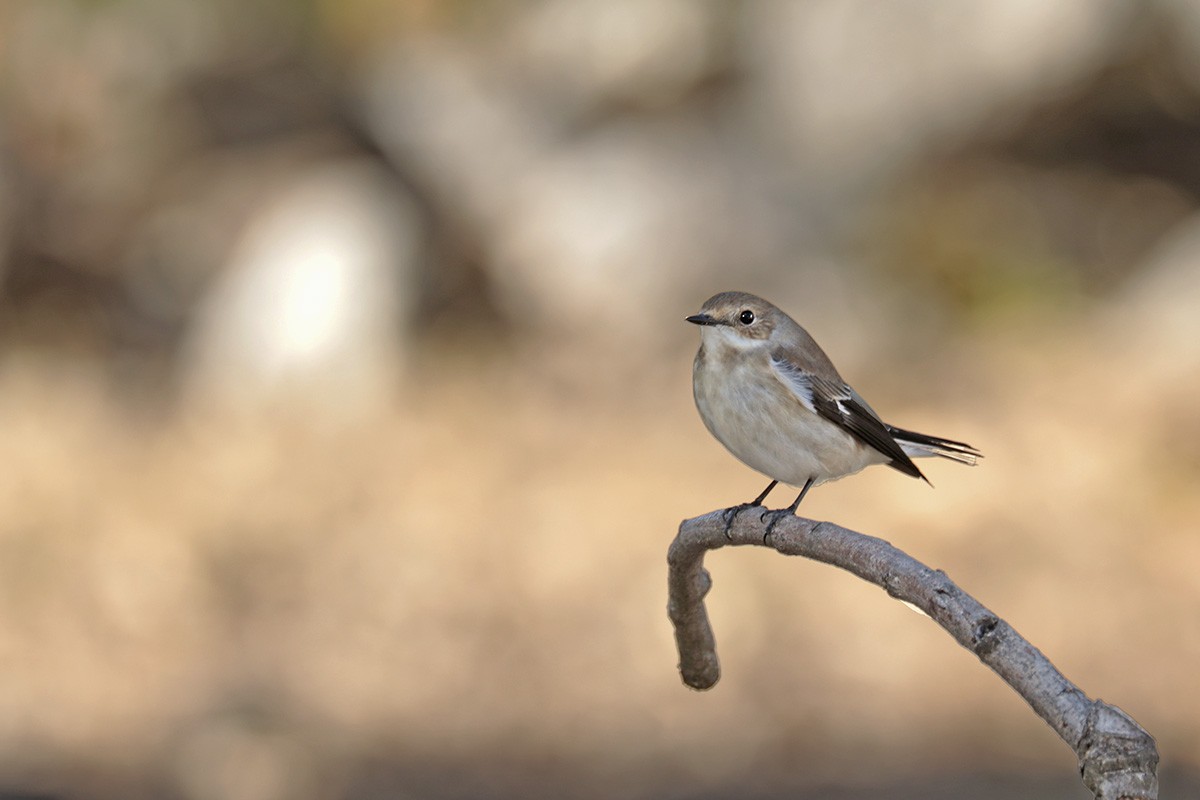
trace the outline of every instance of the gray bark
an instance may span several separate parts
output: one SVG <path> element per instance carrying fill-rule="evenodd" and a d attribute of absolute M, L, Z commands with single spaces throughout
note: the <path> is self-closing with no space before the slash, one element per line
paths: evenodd
<path fill-rule="evenodd" d="M 957 586 L 942 571 L 931 569 L 887 542 L 828 523 L 791 516 L 782 518 L 764 543 L 767 526 L 760 510 L 752 507 L 739 514 L 727 537 L 721 510 L 682 522 L 669 551 L 669 616 L 674 626 L 684 684 L 701 691 L 715 686 L 720 674 L 715 641 L 703 602 L 712 582 L 702 563 L 706 552 L 729 544 L 769 546 L 783 554 L 801 556 L 837 566 L 883 588 L 890 595 L 920 608 L 1020 694 L 1040 717 L 1074 750 L 1079 760 L 1083 782 L 1098 800 L 1155 800 L 1158 796 L 1157 766 L 1158 755 L 1154 739 L 1123 711 L 1102 701 L 1092 699 L 1062 675 L 1046 657 L 1005 622 Z"/>

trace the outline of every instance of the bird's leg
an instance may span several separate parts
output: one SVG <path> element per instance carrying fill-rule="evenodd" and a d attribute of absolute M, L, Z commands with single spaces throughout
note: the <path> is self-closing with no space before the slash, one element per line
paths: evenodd
<path fill-rule="evenodd" d="M 763 542 L 765 545 L 773 529 L 780 519 L 789 515 L 794 515 L 799 505 L 808 491 L 813 485 L 815 481 L 815 477 L 810 477 L 804 485 L 801 491 L 795 500 L 788 508 L 775 511 L 764 511 L 760 517 L 760 521 L 764 521 L 769 513 L 772 518 L 768 525 L 763 537 Z"/>
<path fill-rule="evenodd" d="M 727 509 L 723 513 L 723 517 L 725 521 L 725 528 L 724 532 L 727 540 L 731 540 L 731 527 L 736 517 L 741 511 L 751 507 L 757 507 L 761 506 L 768 495 L 779 482 L 773 479 L 770 484 L 752 501 L 748 503 L 743 503 Z"/>
<path fill-rule="evenodd" d="M 776 480 L 772 480 L 769 484 L 749 505 L 752 506 L 761 506 L 769 494 L 779 482 Z"/>

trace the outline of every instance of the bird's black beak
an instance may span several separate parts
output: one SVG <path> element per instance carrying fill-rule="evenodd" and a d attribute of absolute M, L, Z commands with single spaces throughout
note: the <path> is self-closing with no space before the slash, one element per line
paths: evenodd
<path fill-rule="evenodd" d="M 686 321 L 697 325 L 708 326 L 721 324 L 721 322 L 717 319 L 708 314 L 702 313 L 685 317 Z"/>

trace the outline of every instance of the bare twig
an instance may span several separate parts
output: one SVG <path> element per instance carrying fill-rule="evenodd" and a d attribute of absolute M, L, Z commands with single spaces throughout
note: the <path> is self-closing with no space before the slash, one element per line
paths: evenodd
<path fill-rule="evenodd" d="M 1121 709 L 1088 697 L 1061 674 L 1045 656 L 1006 623 L 957 586 L 941 570 L 933 570 L 884 541 L 830 524 L 797 517 L 780 520 L 766 544 L 783 554 L 803 556 L 839 567 L 883 588 L 889 594 L 920 608 L 1017 691 L 1077 754 L 1084 783 L 1098 800 L 1155 800 L 1159 794 L 1156 772 L 1158 756 L 1154 739 Z M 693 689 L 709 689 L 720 679 L 715 641 L 703 602 L 712 582 L 702 563 L 706 552 L 730 544 L 762 545 L 767 526 L 759 514 L 748 511 L 738 516 L 727 540 L 721 510 L 683 522 L 669 550 L 669 614 L 675 629 L 682 679 Z"/>

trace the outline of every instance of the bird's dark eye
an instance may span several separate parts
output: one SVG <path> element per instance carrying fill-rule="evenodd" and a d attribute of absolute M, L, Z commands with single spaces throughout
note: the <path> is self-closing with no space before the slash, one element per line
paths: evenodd
<path fill-rule="evenodd" d="M 753 323 L 755 319 L 755 315 L 751 310 L 747 309 L 748 310 L 743 310 L 739 316 L 739 321 L 744 325 L 749 325 Z"/>

